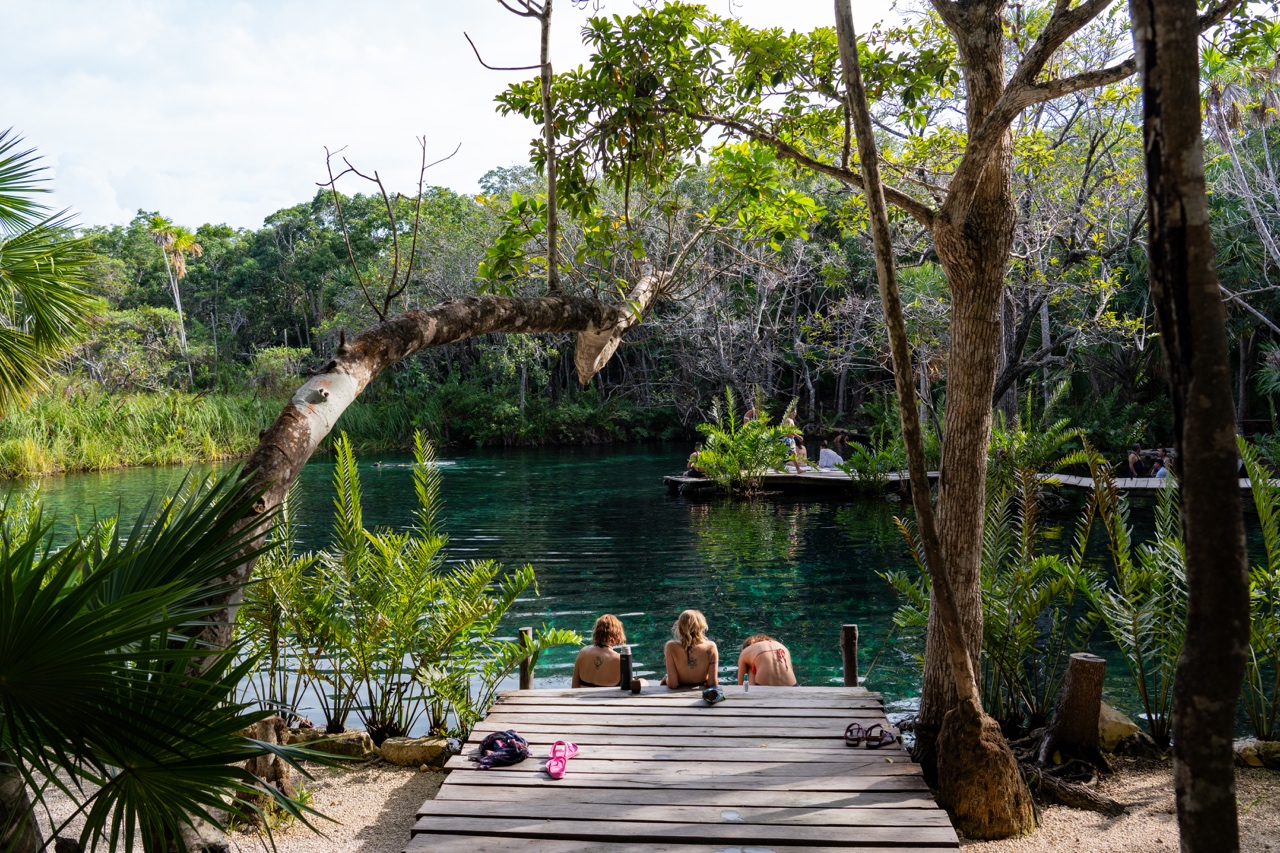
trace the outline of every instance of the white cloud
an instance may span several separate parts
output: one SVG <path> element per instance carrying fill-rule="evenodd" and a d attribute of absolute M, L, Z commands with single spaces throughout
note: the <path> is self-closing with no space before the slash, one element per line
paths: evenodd
<path fill-rule="evenodd" d="M 469 193 L 488 169 L 524 162 L 535 129 L 522 119 L 497 116 L 492 98 L 517 75 L 480 69 L 461 33 L 470 32 L 490 64 L 519 65 L 537 61 L 537 24 L 508 14 L 493 0 L 263 0 L 228 4 L 180 0 L 0 0 L 0 128 L 12 126 L 44 155 L 55 176 L 56 204 L 76 208 L 83 223 L 120 223 L 139 208 L 160 211 L 191 227 L 209 221 L 256 228 L 270 212 L 311 198 L 324 174 L 323 147 L 342 148 L 364 169 L 376 169 L 394 186 L 409 186 L 416 177 L 417 135 L 427 134 L 430 153 L 441 157 L 461 142 L 459 155 L 430 172 L 430 181 Z M 739 0 L 733 9 L 753 25 L 806 29 L 830 22 L 831 0 Z M 576 65 L 588 56 L 577 35 L 587 14 L 562 1 L 553 38 L 553 62 L 560 68 Z M 863 0 L 855 5 L 861 27 L 888 15 L 889 0 Z M 633 7 L 629 0 L 610 0 L 603 11 L 625 13 Z"/>

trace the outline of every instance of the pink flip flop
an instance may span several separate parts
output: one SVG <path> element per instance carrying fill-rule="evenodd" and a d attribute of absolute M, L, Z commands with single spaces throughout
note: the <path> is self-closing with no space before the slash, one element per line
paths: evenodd
<path fill-rule="evenodd" d="M 554 742 L 550 752 L 550 757 L 545 765 L 548 775 L 553 779 L 562 779 L 565 774 L 568 760 L 574 757 L 578 751 L 577 745 L 571 742 L 561 741 Z"/>

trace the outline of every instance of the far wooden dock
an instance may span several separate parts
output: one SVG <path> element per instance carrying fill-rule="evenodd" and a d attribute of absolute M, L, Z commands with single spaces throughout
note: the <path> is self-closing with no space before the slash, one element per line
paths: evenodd
<path fill-rule="evenodd" d="M 761 474 L 763 491 L 795 495 L 832 496 L 849 496 L 866 490 L 871 484 L 839 470 L 808 470 L 797 473 L 772 471 Z M 670 493 L 689 496 L 710 495 L 716 489 L 713 481 L 702 478 L 671 475 L 663 478 Z M 1040 474 L 1040 479 L 1048 486 L 1087 491 L 1094 489 L 1094 481 L 1091 477 L 1062 474 Z M 1167 485 L 1170 480 L 1155 477 L 1135 478 L 1115 478 L 1116 487 L 1125 492 L 1155 492 Z M 891 472 L 883 477 L 881 483 L 887 489 L 902 489 L 910 481 L 906 472 Z M 1253 486 L 1248 478 L 1240 478 L 1239 483 L 1241 491 L 1249 491 Z M 928 472 L 931 484 L 938 480 L 939 472 Z M 1271 480 L 1272 486 L 1280 486 L 1280 480 Z"/>
<path fill-rule="evenodd" d="M 904 853 L 958 848 L 957 836 L 905 750 L 896 744 L 876 750 L 846 747 L 842 735 L 849 722 L 888 725 L 880 695 L 858 687 L 743 688 L 725 685 L 726 701 L 709 707 L 696 692 L 649 686 L 638 695 L 615 688 L 581 690 L 543 689 L 505 692 L 459 754 L 448 761 L 450 773 L 435 799 L 422 804 L 406 853 L 553 853 L 706 853 L 734 851 L 789 853 L 859 850 Z M 513 767 L 479 770 L 470 760 L 486 734 L 512 728 L 530 741 L 533 757 Z M 543 768 L 555 740 L 577 742 L 579 749 L 563 780 L 552 780 Z"/>

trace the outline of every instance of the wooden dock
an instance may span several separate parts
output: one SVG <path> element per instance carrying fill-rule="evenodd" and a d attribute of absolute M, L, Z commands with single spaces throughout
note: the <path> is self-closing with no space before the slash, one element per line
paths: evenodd
<path fill-rule="evenodd" d="M 888 724 L 880 696 L 857 687 L 751 688 L 748 694 L 737 686 L 725 686 L 727 700 L 709 707 L 696 692 L 647 686 L 638 696 L 613 688 L 583 690 L 543 689 L 505 692 L 465 746 L 447 765 L 451 771 L 436 798 L 422 805 L 406 852 L 477 853 L 595 853 L 790 853 L 858 850 L 902 853 L 958 848 L 958 841 L 945 812 L 934 802 L 918 768 L 899 745 L 873 750 L 846 747 L 842 735 L 849 722 Z M 513 767 L 479 771 L 470 759 L 486 734 L 512 728 L 529 740 L 533 757 Z M 552 780 L 543 768 L 555 740 L 577 742 L 579 750 L 563 780 Z"/>
<path fill-rule="evenodd" d="M 799 472 L 767 472 L 761 476 L 762 488 L 767 492 L 821 496 L 845 496 L 854 494 L 868 485 L 840 470 L 812 470 Z M 714 494 L 715 484 L 709 479 L 671 475 L 663 478 L 670 493 L 693 497 Z M 1091 477 L 1062 474 L 1039 474 L 1046 486 L 1089 491 L 1095 486 Z M 1116 487 L 1125 492 L 1155 492 L 1164 487 L 1170 480 L 1154 477 L 1136 478 L 1129 477 L 1115 479 Z M 892 472 L 883 477 L 883 487 L 897 490 L 910 479 L 906 473 Z M 1240 478 L 1239 483 L 1241 491 L 1251 491 L 1252 485 L 1248 478 Z M 939 475 L 935 470 L 928 473 L 931 482 L 936 482 Z M 1280 480 L 1271 480 L 1272 486 L 1280 486 Z"/>

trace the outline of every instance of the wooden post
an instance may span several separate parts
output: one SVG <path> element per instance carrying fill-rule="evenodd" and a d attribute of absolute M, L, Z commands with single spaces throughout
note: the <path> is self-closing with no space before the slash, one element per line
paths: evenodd
<path fill-rule="evenodd" d="M 533 689 L 533 662 L 531 656 L 527 656 L 520 661 L 519 676 L 519 689 L 524 690 Z M 521 627 L 519 631 L 522 646 L 531 647 L 533 640 L 533 629 L 529 627 Z"/>
<path fill-rule="evenodd" d="M 858 646 L 859 630 L 857 624 L 844 624 L 841 629 L 840 644 L 843 661 L 844 685 L 858 687 Z"/>

